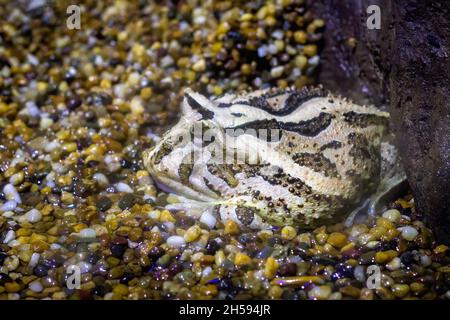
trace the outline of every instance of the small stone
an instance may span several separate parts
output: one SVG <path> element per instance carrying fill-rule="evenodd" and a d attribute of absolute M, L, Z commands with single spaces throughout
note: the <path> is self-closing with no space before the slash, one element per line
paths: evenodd
<path fill-rule="evenodd" d="M 442 254 L 446 252 L 448 249 L 449 248 L 445 245 L 438 245 L 438 246 L 433 249 L 435 250 L 433 250 L 436 255 Z"/>
<path fill-rule="evenodd" d="M 297 43 L 304 44 L 306 43 L 307 39 L 307 35 L 305 31 L 301 30 L 294 32 L 294 39 Z"/>
<path fill-rule="evenodd" d="M 136 199 L 133 193 L 127 193 L 120 199 L 118 205 L 120 209 L 125 210 L 131 208 L 135 203 Z"/>
<path fill-rule="evenodd" d="M 277 78 L 281 77 L 284 71 L 284 66 L 278 66 L 273 68 L 272 68 L 270 72 L 270 74 L 273 78 Z"/>
<path fill-rule="evenodd" d="M 114 293 L 118 295 L 121 296 L 127 295 L 129 293 L 128 286 L 127 286 L 123 284 L 118 284 L 114 287 L 113 292 Z"/>
<path fill-rule="evenodd" d="M 296 229 L 291 226 L 285 226 L 281 231 L 281 235 L 283 239 L 287 240 L 291 240 L 295 238 L 297 235 Z"/>
<path fill-rule="evenodd" d="M 309 291 L 308 293 L 308 297 L 312 299 L 319 300 L 327 300 L 330 296 L 332 292 L 331 288 L 328 286 L 325 285 L 321 286 L 316 286 Z"/>
<path fill-rule="evenodd" d="M 34 281 L 29 284 L 29 289 L 33 291 L 34 292 L 38 293 L 42 291 L 43 289 L 43 287 L 40 281 L 38 280 Z"/>
<path fill-rule="evenodd" d="M 193 70 L 197 72 L 200 72 L 205 71 L 206 67 L 206 63 L 205 59 L 201 59 L 195 63 L 192 67 Z"/>
<path fill-rule="evenodd" d="M 390 221 L 394 223 L 396 223 L 400 220 L 401 216 L 401 212 L 395 209 L 391 209 L 386 211 L 385 211 L 382 216 Z"/>
<path fill-rule="evenodd" d="M 22 171 L 19 172 L 11 176 L 9 180 L 10 183 L 15 186 L 21 184 L 24 180 L 24 172 Z"/>
<path fill-rule="evenodd" d="M 276 278 L 271 281 L 271 284 L 275 285 L 286 286 L 294 286 L 303 285 L 309 282 L 317 284 L 323 283 L 324 281 L 322 277 L 318 276 L 293 276 L 291 277 L 284 277 Z"/>
<path fill-rule="evenodd" d="M 183 237 L 179 236 L 170 236 L 167 240 L 167 245 L 171 246 L 169 247 L 179 248 L 185 245 L 186 243 L 185 239 Z"/>
<path fill-rule="evenodd" d="M 394 295 L 399 298 L 403 298 L 404 297 L 409 293 L 410 289 L 408 285 L 406 284 L 394 284 L 391 289 Z"/>
<path fill-rule="evenodd" d="M 19 291 L 20 291 L 20 286 L 17 282 L 13 281 L 14 282 L 9 282 L 4 284 L 4 286 L 6 290 L 6 292 L 11 293 L 15 293 Z"/>
<path fill-rule="evenodd" d="M 356 299 L 360 297 L 361 291 L 360 289 L 352 286 L 346 286 L 339 289 L 339 290 L 342 294 Z"/>
<path fill-rule="evenodd" d="M 187 230 L 184 235 L 184 238 L 186 242 L 191 242 L 197 240 L 200 235 L 201 235 L 201 229 L 198 225 L 194 225 Z"/>
<path fill-rule="evenodd" d="M 133 193 L 133 190 L 129 185 L 122 182 L 118 182 L 120 183 L 117 183 L 116 187 L 118 192 L 131 193 Z"/>
<path fill-rule="evenodd" d="M 3 192 L 7 200 L 13 201 L 16 203 L 20 204 L 22 203 L 21 198 L 15 187 L 11 184 L 6 184 L 3 188 Z"/>
<path fill-rule="evenodd" d="M 346 245 L 347 241 L 347 236 L 344 234 L 338 232 L 334 232 L 329 235 L 326 242 L 337 248 L 340 248 Z"/>
<path fill-rule="evenodd" d="M 243 253 L 238 252 L 235 257 L 234 262 L 235 265 L 240 266 L 247 265 L 251 263 L 251 258 L 247 255 Z"/>
<path fill-rule="evenodd" d="M 266 262 L 264 272 L 265 277 L 268 279 L 273 279 L 275 276 L 279 266 L 277 262 L 274 258 L 270 257 L 269 257 Z"/>
<path fill-rule="evenodd" d="M 390 261 L 390 262 L 386 264 L 386 268 L 391 271 L 393 271 L 399 269 L 401 266 L 401 259 L 397 257 L 396 257 Z"/>
<path fill-rule="evenodd" d="M 225 222 L 224 233 L 227 234 L 233 235 L 238 233 L 239 231 L 239 227 L 237 223 L 233 220 L 228 220 Z"/>
<path fill-rule="evenodd" d="M 96 205 L 99 210 L 103 212 L 107 211 L 112 206 L 112 202 L 109 197 L 105 196 L 101 196 L 97 201 Z"/>
<path fill-rule="evenodd" d="M 130 109 L 132 113 L 133 114 L 137 116 L 138 116 L 144 113 L 145 109 L 144 108 L 143 103 L 140 97 L 135 97 L 131 100 L 130 105 Z"/>
<path fill-rule="evenodd" d="M 26 213 L 25 216 L 26 221 L 30 222 L 31 223 L 35 223 L 41 220 L 42 219 L 42 215 L 40 211 L 36 209 L 32 209 Z"/>
<path fill-rule="evenodd" d="M 213 214 L 208 211 L 204 211 L 206 212 L 203 212 L 200 218 L 200 222 L 206 225 L 210 228 L 213 229 L 216 224 L 217 220 L 214 216 Z"/>
<path fill-rule="evenodd" d="M 8 230 L 4 238 L 3 243 L 6 244 L 15 239 L 15 235 L 16 236 L 14 231 L 12 230 Z"/>
<path fill-rule="evenodd" d="M 82 238 L 95 238 L 96 236 L 96 231 L 94 229 L 90 228 L 86 228 L 81 230 L 80 231 L 78 235 Z"/>
<path fill-rule="evenodd" d="M 382 252 L 377 252 L 375 255 L 375 262 L 378 263 L 383 264 L 390 261 L 395 257 L 397 257 L 397 252 L 393 250 L 390 250 Z"/>
<path fill-rule="evenodd" d="M 413 241 L 418 234 L 418 231 L 414 228 L 410 226 L 408 226 L 397 229 L 401 231 L 401 234 L 404 239 L 408 241 Z"/>

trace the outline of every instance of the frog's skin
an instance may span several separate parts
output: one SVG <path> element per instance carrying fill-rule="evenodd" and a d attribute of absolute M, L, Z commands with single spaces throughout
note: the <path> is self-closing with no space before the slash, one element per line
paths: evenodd
<path fill-rule="evenodd" d="M 230 219 L 252 228 L 263 228 L 269 225 L 293 225 L 304 228 L 312 228 L 324 223 L 336 222 L 365 203 L 372 215 L 376 211 L 380 201 L 387 192 L 404 180 L 395 149 L 386 141 L 389 114 L 381 111 L 372 106 L 361 106 L 345 99 L 326 93 L 319 89 L 257 91 L 252 93 L 230 94 L 211 100 L 188 89 L 182 105 L 182 114 L 178 123 L 164 135 L 154 148 L 145 151 L 143 156 L 144 164 L 156 182 L 182 197 L 184 208 L 212 208 L 223 220 Z"/>

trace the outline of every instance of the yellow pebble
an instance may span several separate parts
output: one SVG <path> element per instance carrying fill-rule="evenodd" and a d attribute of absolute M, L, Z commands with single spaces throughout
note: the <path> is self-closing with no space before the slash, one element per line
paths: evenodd
<path fill-rule="evenodd" d="M 298 43 L 305 44 L 307 40 L 307 35 L 305 31 L 299 30 L 294 33 L 294 40 Z"/>
<path fill-rule="evenodd" d="M 386 228 L 382 227 L 377 225 L 377 226 L 374 227 L 370 229 L 369 233 L 376 239 L 378 239 L 385 234 L 386 234 L 387 230 Z"/>
<path fill-rule="evenodd" d="M 304 54 L 307 56 L 312 57 L 312 56 L 316 55 L 317 51 L 317 46 L 315 45 L 305 45 L 303 49 Z"/>
<path fill-rule="evenodd" d="M 395 228 L 394 224 L 389 220 L 387 218 L 381 217 L 377 219 L 377 221 L 376 225 L 382 227 L 384 227 L 386 229 L 390 229 Z"/>
<path fill-rule="evenodd" d="M 4 285 L 6 292 L 11 293 L 15 293 L 19 291 L 20 291 L 20 285 L 18 283 L 14 281 L 15 282 L 9 282 Z"/>
<path fill-rule="evenodd" d="M 238 252 L 235 256 L 234 262 L 236 266 L 241 266 L 250 264 L 252 260 L 251 259 L 249 256 L 243 253 Z"/>
<path fill-rule="evenodd" d="M 88 226 L 86 224 L 80 223 L 76 225 L 73 228 L 74 232 L 78 233 L 79 232 L 83 229 L 87 228 Z"/>
<path fill-rule="evenodd" d="M 113 292 L 114 293 L 121 296 L 128 294 L 129 291 L 127 286 L 123 284 L 119 284 L 114 287 Z"/>
<path fill-rule="evenodd" d="M 233 235 L 238 233 L 239 231 L 239 225 L 233 220 L 227 220 L 225 223 L 224 233 L 227 234 Z"/>
<path fill-rule="evenodd" d="M 268 279 L 272 279 L 274 278 L 279 267 L 278 263 L 277 262 L 274 258 L 270 257 L 269 257 L 266 262 L 264 272 L 265 277 Z"/>
<path fill-rule="evenodd" d="M 433 250 L 435 254 L 439 254 L 444 253 L 448 250 L 448 247 L 445 245 L 440 245 L 438 246 Z"/>
<path fill-rule="evenodd" d="M 194 225 L 187 230 L 184 235 L 184 240 L 185 238 L 186 242 L 191 242 L 196 240 L 201 234 L 201 229 L 199 226 L 195 225 Z"/>
<path fill-rule="evenodd" d="M 23 236 L 27 236 L 31 235 L 32 231 L 31 229 L 21 228 L 16 231 L 16 236 L 18 237 Z"/>
<path fill-rule="evenodd" d="M 297 55 L 295 59 L 295 63 L 296 67 L 301 68 L 299 69 L 304 70 L 307 65 L 308 61 L 308 59 L 303 55 Z"/>
<path fill-rule="evenodd" d="M 328 243 L 337 248 L 340 248 L 346 245 L 347 243 L 347 236 L 344 234 L 337 232 L 333 232 L 335 233 L 331 233 L 328 237 L 327 242 Z"/>
<path fill-rule="evenodd" d="M 281 231 L 281 235 L 283 239 L 287 240 L 291 240 L 295 238 L 297 235 L 296 229 L 291 226 L 285 226 Z"/>
<path fill-rule="evenodd" d="M 276 285 L 274 285 L 270 287 L 268 291 L 268 296 L 272 299 L 277 299 L 281 298 L 283 291 L 283 290 L 280 286 Z"/>
<path fill-rule="evenodd" d="M 390 261 L 398 255 L 396 251 L 392 250 L 388 250 L 388 251 L 377 252 L 375 256 L 375 261 L 378 263 L 382 264 L 386 263 Z"/>
<path fill-rule="evenodd" d="M 250 64 L 243 64 L 241 67 L 241 73 L 244 75 L 250 75 L 252 72 L 252 68 Z"/>
<path fill-rule="evenodd" d="M 172 215 L 168 210 L 163 210 L 160 215 L 160 217 L 159 217 L 161 222 L 174 222 L 176 221 L 174 217 Z"/>
<path fill-rule="evenodd" d="M 143 88 L 140 92 L 140 95 L 142 99 L 146 100 L 150 99 L 153 93 L 153 92 L 152 88 L 148 87 Z"/>

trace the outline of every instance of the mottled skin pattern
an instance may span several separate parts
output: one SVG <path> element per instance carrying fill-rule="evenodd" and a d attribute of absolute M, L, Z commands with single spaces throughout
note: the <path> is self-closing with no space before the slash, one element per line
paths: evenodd
<path fill-rule="evenodd" d="M 262 228 L 269 224 L 311 227 L 339 219 L 350 212 L 369 196 L 375 193 L 379 185 L 382 166 L 381 146 L 385 133 L 389 114 L 369 106 L 359 106 L 345 99 L 326 94 L 317 89 L 305 90 L 263 91 L 233 95 L 227 95 L 211 100 L 187 89 L 182 108 L 182 116 L 178 123 L 164 135 L 154 148 L 145 152 L 143 157 L 145 165 L 157 183 L 186 198 L 185 207 L 203 206 L 212 208 L 224 219 L 231 219 L 253 228 Z M 395 159 L 387 159 L 394 164 Z"/>

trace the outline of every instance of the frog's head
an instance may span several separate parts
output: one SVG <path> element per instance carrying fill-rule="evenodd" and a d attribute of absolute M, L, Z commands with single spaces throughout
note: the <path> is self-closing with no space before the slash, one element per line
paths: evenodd
<path fill-rule="evenodd" d="M 214 102 L 200 94 L 187 89 L 185 93 L 179 122 L 167 132 L 163 136 L 153 148 L 144 152 L 143 156 L 144 164 L 154 179 L 162 189 L 182 195 L 186 197 L 203 201 L 210 201 L 219 197 L 221 191 L 211 188 L 214 179 L 208 171 L 208 164 L 225 149 L 223 120 L 218 121 L 218 113 L 221 120 L 225 117 Z"/>

